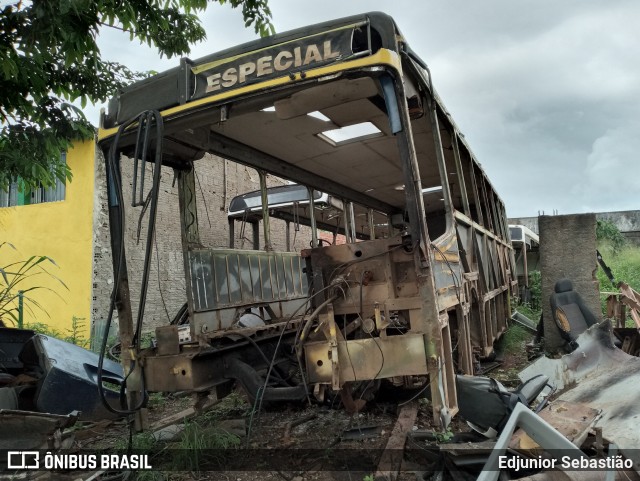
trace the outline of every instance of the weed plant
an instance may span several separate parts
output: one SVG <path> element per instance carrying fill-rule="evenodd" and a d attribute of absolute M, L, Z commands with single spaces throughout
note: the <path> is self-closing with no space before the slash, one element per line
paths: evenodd
<path fill-rule="evenodd" d="M 615 226 L 611 222 L 603 221 L 598 221 L 596 232 L 598 248 L 605 262 L 611 270 L 616 282 L 624 282 L 636 291 L 640 291 L 640 247 L 631 245 L 626 240 Z M 597 273 L 601 294 L 603 292 L 618 292 L 617 286 L 612 283 L 600 267 Z M 601 306 L 603 315 L 606 315 L 606 302 L 607 294 L 601 295 Z M 627 318 L 627 325 L 634 326 L 634 322 Z"/>
<path fill-rule="evenodd" d="M 24 260 L 13 262 L 0 266 L 0 326 L 11 326 L 18 327 L 20 320 L 20 298 L 22 302 L 22 314 L 26 313 L 34 317 L 36 312 L 40 312 L 50 317 L 44 306 L 39 303 L 32 295 L 37 291 L 48 291 L 59 297 L 61 296 L 52 288 L 37 285 L 38 281 L 43 278 L 54 281 L 60 286 L 68 290 L 64 282 L 48 270 L 52 267 L 58 267 L 54 260 L 47 256 L 32 256 Z M 7 249 L 18 250 L 9 242 L 0 242 L 0 249 Z"/>
<path fill-rule="evenodd" d="M 525 344 L 532 339 L 532 334 L 518 324 L 512 324 L 500 339 L 501 349 L 505 353 L 516 353 L 525 351 Z"/>

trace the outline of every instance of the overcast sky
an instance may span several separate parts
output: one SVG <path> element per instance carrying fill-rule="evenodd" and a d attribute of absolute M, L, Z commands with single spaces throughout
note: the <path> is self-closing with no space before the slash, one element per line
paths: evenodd
<path fill-rule="evenodd" d="M 508 216 L 536 216 L 540 210 L 550 215 L 555 209 L 561 214 L 639 209 L 640 167 L 640 2 L 632 0 L 608 1 L 572 0 L 386 0 L 269 0 L 277 32 L 376 9 L 392 15 L 411 46 L 431 68 L 435 87 L 506 205 Z M 240 11 L 212 3 L 202 18 L 209 39 L 192 47 L 190 58 L 194 59 L 257 38 L 252 29 L 245 29 Z M 129 41 L 128 35 L 106 28 L 99 37 L 103 57 L 139 70 L 164 70 L 178 65 L 178 59 L 160 59 L 153 49 Z M 97 124 L 97 110 L 87 109 L 87 115 Z"/>

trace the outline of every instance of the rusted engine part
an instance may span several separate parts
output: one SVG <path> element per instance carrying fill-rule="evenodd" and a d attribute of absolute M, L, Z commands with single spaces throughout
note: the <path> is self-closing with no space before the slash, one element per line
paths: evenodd
<path fill-rule="evenodd" d="M 303 344 L 304 357 L 308 382 L 315 385 L 313 391 L 317 398 L 322 398 L 327 390 L 340 391 L 349 383 L 353 384 L 354 398 L 362 397 L 355 393 L 358 387 L 370 385 L 374 380 L 389 379 L 397 386 L 413 387 L 424 383 L 428 374 L 432 380 L 432 396 L 436 421 L 440 421 L 441 410 L 449 416 L 457 412 L 450 331 L 446 316 L 442 320 L 438 315 L 434 290 L 429 294 L 420 290 L 429 288 L 417 280 L 412 245 L 404 245 L 400 237 L 305 250 L 302 254 L 307 260 L 315 292 L 319 292 L 340 280 L 340 291 L 335 299 L 326 305 L 319 314 L 318 324 Z M 333 293 L 317 295 L 316 306 L 322 305 Z"/>
<path fill-rule="evenodd" d="M 0 450 L 54 449 L 69 448 L 73 441 L 73 434 L 63 431 L 74 425 L 78 419 L 78 412 L 73 412 L 68 415 L 57 415 L 15 410 L 0 410 Z"/>
<path fill-rule="evenodd" d="M 203 392 L 215 390 L 219 398 L 223 397 L 229 389 L 232 382 L 237 380 L 244 388 L 252 400 L 259 396 L 265 401 L 298 401 L 306 398 L 306 388 L 299 378 L 297 362 L 292 346 L 293 340 L 299 321 L 281 323 L 267 330 L 237 329 L 219 332 L 220 337 L 211 340 L 210 345 L 204 347 L 194 343 L 181 344 L 178 335 L 177 326 L 166 326 L 157 330 L 157 345 L 140 353 L 148 391 L 168 392 L 187 391 Z M 274 360 L 269 382 L 265 384 L 265 375 Z M 278 354 L 273 356 L 277 346 Z"/>
<path fill-rule="evenodd" d="M 636 471 L 640 471 L 640 455 L 636 449 L 640 444 L 640 405 L 637 401 L 640 397 L 640 358 L 628 355 L 614 345 L 612 339 L 611 322 L 607 320 L 593 326 L 577 338 L 578 348 L 573 352 L 558 359 L 541 358 L 518 374 L 521 379 L 526 379 L 534 375 L 543 374 L 550 378 L 550 382 L 563 392 L 557 399 L 570 402 L 583 403 L 592 408 L 602 410 L 602 416 L 594 426 L 602 428 L 603 435 L 608 441 L 617 445 L 623 455 L 633 460 Z"/>

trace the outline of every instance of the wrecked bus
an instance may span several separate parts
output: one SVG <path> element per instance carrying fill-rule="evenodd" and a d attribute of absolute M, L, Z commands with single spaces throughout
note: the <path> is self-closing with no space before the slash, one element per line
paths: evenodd
<path fill-rule="evenodd" d="M 251 42 L 193 61 L 183 57 L 177 67 L 127 87 L 112 99 L 100 122 L 99 145 L 106 162 L 111 237 L 115 278 L 111 312 L 117 309 L 123 364 L 128 372 L 127 389 L 130 410 L 142 405 L 143 391 L 217 391 L 220 396 L 236 380 L 256 402 L 314 398 L 321 400 L 339 393 L 347 409 L 359 409 L 384 381 L 398 387 L 430 389 L 435 422 L 445 422 L 457 412 L 455 373 L 476 373 L 478 362 L 492 353 L 494 341 L 505 331 L 510 313 L 510 298 L 517 285 L 504 205 L 435 91 L 429 67 L 415 54 L 389 15 L 369 13 L 306 27 Z M 143 350 L 138 347 L 143 326 L 161 166 L 172 167 L 177 181 L 190 335 L 182 339 L 173 325 L 156 328 L 156 346 Z M 203 246 L 198 230 L 194 163 L 218 161 L 222 158 L 254 168 L 260 173 L 260 226 L 251 249 Z M 309 204 L 310 246 L 301 252 L 278 252 L 271 248 L 267 173 L 300 185 L 296 202 Z M 132 204 L 148 209 L 148 237 L 138 313 L 132 313 L 123 238 L 123 187 L 120 174 L 122 168 L 133 168 Z M 321 242 L 317 234 L 320 220 L 315 215 L 316 192 L 340 203 L 345 244 Z M 373 213 L 364 227 L 357 225 L 355 212 Z M 253 322 L 242 323 L 240 318 L 248 312 L 266 312 Z M 153 164 L 153 178 L 145 184 L 144 167 Z"/>

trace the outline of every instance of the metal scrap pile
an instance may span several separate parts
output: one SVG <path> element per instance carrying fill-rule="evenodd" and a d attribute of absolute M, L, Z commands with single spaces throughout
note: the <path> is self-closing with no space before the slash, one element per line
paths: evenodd
<path fill-rule="evenodd" d="M 51 440 L 54 433 L 71 424 L 77 420 L 96 420 L 114 417 L 106 408 L 97 392 L 98 356 L 94 353 L 70 343 L 22 329 L 0 328 L 0 434 L 0 446 L 15 449 L 18 441 L 22 448 L 43 446 L 42 438 Z M 123 371 L 119 364 L 105 360 L 102 376 L 104 380 L 115 386 L 123 384 Z M 119 392 L 105 387 L 106 399 L 115 406 L 119 398 Z M 60 447 L 60 442 L 44 443 L 44 447 Z M 24 436 L 24 443 L 19 440 Z"/>

